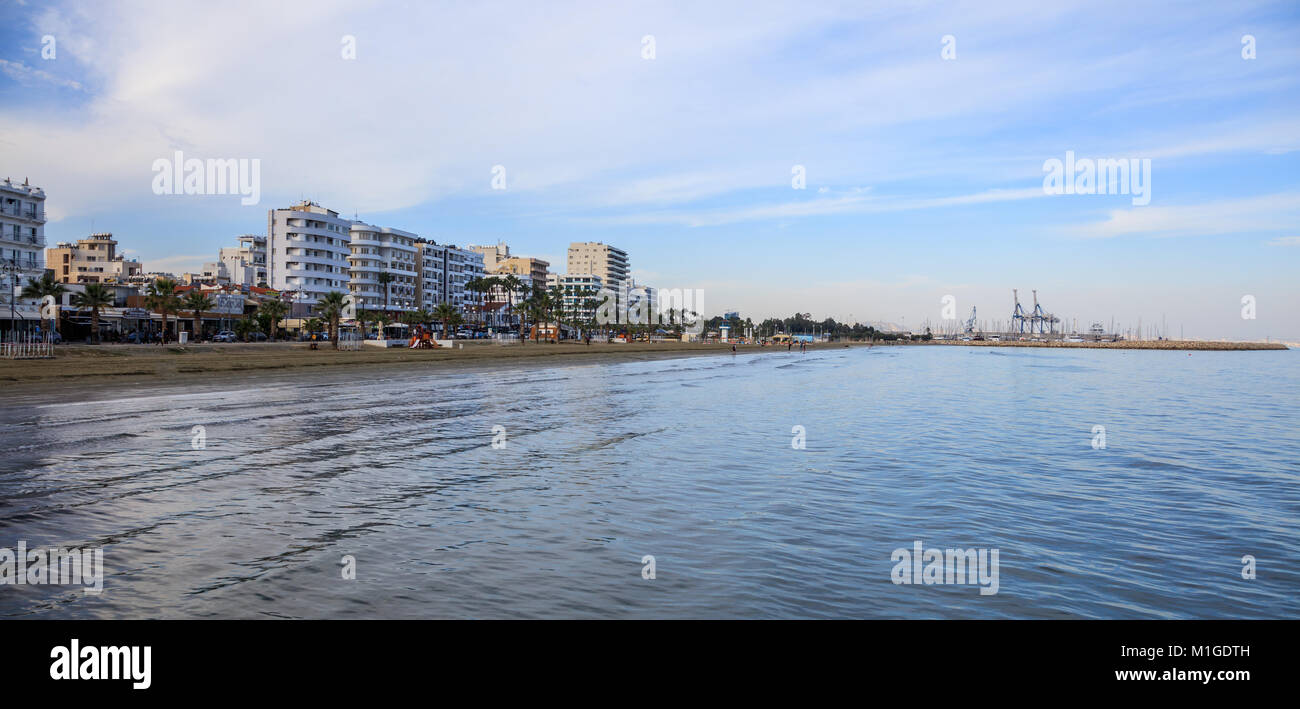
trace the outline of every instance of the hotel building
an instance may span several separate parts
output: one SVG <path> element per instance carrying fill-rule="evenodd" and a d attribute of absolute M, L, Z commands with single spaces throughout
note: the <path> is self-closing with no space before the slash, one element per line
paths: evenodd
<path fill-rule="evenodd" d="M 598 242 L 572 242 L 569 246 L 567 257 L 567 274 L 592 274 L 600 277 L 606 288 L 616 289 L 627 283 L 629 279 L 630 267 L 627 253 L 621 249 Z"/>
<path fill-rule="evenodd" d="M 351 304 L 354 309 L 397 311 L 412 311 L 419 308 L 423 279 L 419 262 L 420 240 L 417 234 L 392 228 L 374 226 L 358 221 L 351 224 L 350 282 Z M 387 285 L 382 281 L 386 273 Z"/>
<path fill-rule="evenodd" d="M 593 274 L 549 274 L 547 289 L 560 288 L 563 294 L 563 310 L 565 318 L 585 322 L 594 320 L 600 300 L 600 291 L 604 285 L 601 277 Z"/>
<path fill-rule="evenodd" d="M 418 307 L 431 311 L 440 303 L 450 303 L 463 310 L 478 303 L 478 295 L 468 290 L 465 286 L 470 281 L 484 276 L 483 253 L 459 248 L 454 245 L 440 245 L 430 240 L 423 240 L 418 243 L 417 268 L 420 279 L 420 286 Z"/>
<path fill-rule="evenodd" d="M 351 253 L 351 221 L 340 218 L 336 212 L 309 201 L 304 201 L 286 209 L 268 210 L 267 247 L 267 270 L 268 282 L 272 290 L 293 292 L 295 309 L 291 317 L 303 315 L 330 291 L 348 292 L 350 283 L 349 260 Z"/>

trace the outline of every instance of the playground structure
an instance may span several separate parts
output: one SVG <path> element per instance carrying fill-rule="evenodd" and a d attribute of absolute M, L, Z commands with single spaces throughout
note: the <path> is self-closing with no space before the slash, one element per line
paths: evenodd
<path fill-rule="evenodd" d="M 440 346 L 434 338 L 431 330 L 417 324 L 412 330 L 408 343 L 408 348 L 413 349 L 432 349 Z"/>

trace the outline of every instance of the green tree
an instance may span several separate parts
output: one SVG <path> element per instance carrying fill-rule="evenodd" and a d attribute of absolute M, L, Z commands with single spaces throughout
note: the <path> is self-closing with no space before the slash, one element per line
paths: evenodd
<path fill-rule="evenodd" d="M 168 333 L 168 318 L 169 314 L 177 313 L 180 307 L 180 299 L 177 294 L 177 284 L 173 279 L 159 278 L 147 288 L 145 301 L 148 308 L 161 314 L 162 318 L 162 333 L 159 344 L 165 343 Z"/>
<path fill-rule="evenodd" d="M 189 292 L 182 301 L 180 307 L 192 312 L 194 338 L 197 342 L 202 337 L 202 329 L 201 316 L 203 312 L 210 310 L 214 307 L 213 301 L 205 294 L 196 289 Z"/>
<path fill-rule="evenodd" d="M 449 303 L 441 303 L 434 308 L 433 317 L 441 323 L 443 340 L 447 339 L 448 328 L 454 319 L 459 319 L 460 315 L 458 309 L 453 305 Z"/>
<path fill-rule="evenodd" d="M 329 321 L 329 335 L 333 348 L 338 350 L 339 324 L 343 311 L 349 301 L 348 296 L 340 291 L 331 291 L 319 300 L 317 306 L 322 315 Z"/>
<path fill-rule="evenodd" d="M 389 285 L 394 280 L 394 276 L 390 273 L 386 271 L 382 271 L 377 275 L 376 279 L 383 288 L 384 304 L 384 310 L 386 313 L 389 309 L 389 301 L 390 289 Z"/>
<path fill-rule="evenodd" d="M 234 332 L 242 341 L 247 342 L 250 334 L 258 329 L 257 323 L 251 318 L 245 317 L 236 322 L 234 326 Z"/>
<path fill-rule="evenodd" d="M 111 307 L 115 302 L 114 292 L 102 284 L 90 283 L 85 286 L 84 292 L 74 293 L 72 297 L 72 304 L 79 308 L 90 308 L 92 321 L 92 338 L 97 345 L 100 341 L 100 308 Z"/>
<path fill-rule="evenodd" d="M 288 307 L 284 302 L 278 299 L 270 299 L 262 302 L 258 308 L 258 316 L 266 330 L 269 339 L 273 341 L 278 330 L 278 322 L 288 313 Z"/>
<path fill-rule="evenodd" d="M 52 296 L 58 301 L 67 290 L 64 285 L 56 280 L 52 272 L 47 270 L 38 278 L 29 278 L 27 283 L 23 287 L 20 293 L 20 298 L 32 300 L 43 300 L 47 295 Z M 57 318 L 51 318 L 50 330 L 59 331 L 59 323 Z M 46 322 L 42 319 L 42 324 Z"/>

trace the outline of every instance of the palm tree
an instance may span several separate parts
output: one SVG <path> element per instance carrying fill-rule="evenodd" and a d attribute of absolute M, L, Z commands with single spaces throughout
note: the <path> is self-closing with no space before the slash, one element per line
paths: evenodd
<path fill-rule="evenodd" d="M 483 295 L 487 289 L 487 279 L 480 277 L 476 277 L 466 282 L 465 289 L 475 294 L 476 308 L 479 313 L 479 319 L 482 320 L 483 305 Z"/>
<path fill-rule="evenodd" d="M 237 336 L 242 340 L 247 342 L 249 334 L 257 329 L 257 325 L 251 318 L 245 317 L 235 323 L 234 330 Z"/>
<path fill-rule="evenodd" d="M 565 296 L 563 288 L 557 285 L 551 288 L 544 293 L 544 301 L 549 312 L 550 320 L 554 322 L 556 326 L 556 341 L 558 342 L 560 326 L 563 322 L 565 313 Z"/>
<path fill-rule="evenodd" d="M 196 289 L 188 293 L 181 303 L 181 307 L 192 312 L 194 337 L 196 341 L 200 339 L 202 334 L 202 327 L 201 318 L 202 312 L 209 310 L 214 307 L 214 303 L 207 295 Z"/>
<path fill-rule="evenodd" d="M 374 322 L 371 311 L 357 308 L 355 315 L 355 319 L 357 320 L 362 339 L 364 339 L 366 335 L 366 322 Z"/>
<path fill-rule="evenodd" d="M 269 339 L 274 340 L 278 327 L 278 322 L 287 314 L 288 310 L 286 304 L 278 299 L 270 299 L 262 302 L 258 308 L 258 314 L 265 322 Z"/>
<path fill-rule="evenodd" d="M 319 311 L 329 320 L 329 337 L 334 348 L 338 349 L 338 339 L 339 323 L 342 313 L 348 302 L 348 296 L 340 291 L 329 291 L 318 303 Z"/>
<path fill-rule="evenodd" d="M 448 327 L 452 320 L 459 317 L 459 313 L 456 307 L 449 303 L 440 303 L 433 311 L 433 317 L 441 322 L 442 328 L 443 340 L 447 339 L 447 335 Z"/>
<path fill-rule="evenodd" d="M 149 309 L 159 312 L 162 316 L 162 332 L 159 343 L 164 344 L 166 340 L 168 327 L 168 315 L 177 312 L 180 306 L 180 300 L 176 293 L 177 283 L 171 279 L 161 278 L 149 285 L 146 295 L 146 304 Z"/>
<path fill-rule="evenodd" d="M 100 308 L 113 306 L 115 299 L 114 292 L 100 283 L 90 283 L 85 286 L 84 292 L 74 293 L 72 297 L 72 304 L 79 308 L 90 308 L 92 320 L 92 338 L 97 345 L 100 341 L 100 324 L 99 320 Z"/>
<path fill-rule="evenodd" d="M 20 297 L 24 299 L 43 300 L 45 296 L 53 296 L 57 300 L 67 291 L 66 287 L 55 279 L 53 272 L 46 270 L 39 279 L 35 278 L 29 278 L 27 283 L 21 290 Z M 59 324 L 57 318 L 52 317 L 50 330 L 58 332 Z"/>
<path fill-rule="evenodd" d="M 376 279 L 380 283 L 383 288 L 384 302 L 384 311 L 387 312 L 389 308 L 389 285 L 394 279 L 393 274 L 384 271 L 379 273 Z"/>
<path fill-rule="evenodd" d="M 499 285 L 505 289 L 507 298 L 508 306 L 513 316 L 514 313 L 514 305 L 516 292 L 522 294 L 526 289 L 522 280 L 516 274 L 511 274 L 499 279 Z M 520 336 L 523 340 L 522 319 L 520 325 Z"/>

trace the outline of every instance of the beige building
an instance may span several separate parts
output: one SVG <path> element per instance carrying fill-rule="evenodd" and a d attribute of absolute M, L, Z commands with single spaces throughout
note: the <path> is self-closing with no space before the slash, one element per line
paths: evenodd
<path fill-rule="evenodd" d="M 501 276 L 513 274 L 517 276 L 535 291 L 546 289 L 549 266 L 549 262 L 536 258 L 515 256 L 499 261 L 495 270 L 489 272 L 495 275 Z"/>
<path fill-rule="evenodd" d="M 500 262 L 510 258 L 509 246 L 500 241 L 498 244 L 490 246 L 467 245 L 466 249 L 473 252 L 481 254 L 483 258 L 483 267 L 486 273 L 494 273 Z"/>
<path fill-rule="evenodd" d="M 117 253 L 117 242 L 111 233 L 96 233 L 75 242 L 59 242 L 56 247 L 46 249 L 46 268 L 52 271 L 59 282 L 67 284 L 90 283 L 123 283 L 143 271 L 138 260 L 128 260 Z"/>
<path fill-rule="evenodd" d="M 630 266 L 627 253 L 621 249 L 598 242 L 572 242 L 569 246 L 567 258 L 567 274 L 589 274 L 599 277 L 604 287 L 616 289 L 629 281 Z"/>

